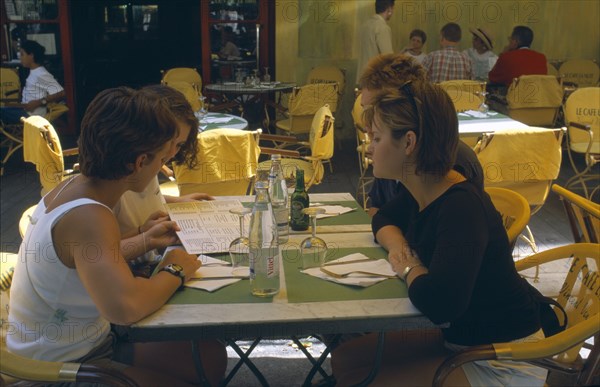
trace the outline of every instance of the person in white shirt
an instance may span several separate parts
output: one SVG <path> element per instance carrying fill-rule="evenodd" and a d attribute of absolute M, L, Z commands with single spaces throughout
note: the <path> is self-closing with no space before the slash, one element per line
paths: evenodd
<path fill-rule="evenodd" d="M 8 124 L 18 123 L 22 116 L 35 115 L 44 116 L 47 112 L 47 103 L 62 101 L 65 96 L 64 89 L 54 77 L 43 65 L 45 58 L 45 48 L 36 41 L 28 40 L 21 43 L 20 50 L 20 60 L 23 67 L 30 69 L 30 72 L 26 80 L 22 93 L 21 104 L 2 107 L 1 116 L 3 123 Z"/>
<path fill-rule="evenodd" d="M 473 34 L 472 47 L 467 49 L 464 51 L 470 58 L 472 62 L 472 70 L 474 79 L 481 80 L 487 80 L 489 71 L 493 68 L 498 58 L 498 57 L 493 51 L 493 38 L 489 31 L 483 28 L 479 27 L 477 28 L 470 28 L 470 32 Z"/>
<path fill-rule="evenodd" d="M 410 44 L 401 51 L 402 54 L 405 54 L 415 58 L 418 63 L 421 64 L 427 54 L 423 51 L 423 47 L 427 39 L 426 33 L 419 29 L 414 29 L 410 34 Z"/>
<path fill-rule="evenodd" d="M 391 29 L 387 23 L 390 19 L 393 13 L 395 0 L 375 0 L 375 14 L 370 17 L 360 28 L 359 34 L 359 44 L 357 70 L 357 82 L 365 67 L 370 59 L 380 54 L 393 53 L 391 33 Z"/>

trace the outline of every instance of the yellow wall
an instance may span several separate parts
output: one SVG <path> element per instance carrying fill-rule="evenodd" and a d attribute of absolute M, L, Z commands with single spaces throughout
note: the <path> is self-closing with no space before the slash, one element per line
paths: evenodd
<path fill-rule="evenodd" d="M 394 50 L 398 51 L 407 44 L 410 31 L 415 28 L 422 28 L 427 34 L 428 38 L 425 48 L 428 52 L 439 48 L 439 30 L 446 22 L 456 22 L 463 28 L 463 38 L 461 48 L 466 49 L 471 45 L 471 35 L 468 31 L 469 26 L 485 26 L 494 36 L 495 52 L 499 53 L 507 42 L 507 38 L 515 25 L 527 25 L 534 30 L 534 40 L 532 48 L 545 54 L 549 60 L 562 60 L 573 57 L 600 60 L 600 0 L 508 0 L 486 1 L 469 0 L 465 1 L 397 1 L 394 14 L 389 22 L 392 31 Z M 344 123 L 346 135 L 351 127 L 349 112 L 353 97 L 353 83 L 356 78 L 357 35 L 360 24 L 374 13 L 374 0 L 276 0 L 276 79 L 303 84 L 310 69 L 318 64 L 333 64 L 345 69 L 348 83 L 343 104 L 343 116 L 337 118 Z"/>

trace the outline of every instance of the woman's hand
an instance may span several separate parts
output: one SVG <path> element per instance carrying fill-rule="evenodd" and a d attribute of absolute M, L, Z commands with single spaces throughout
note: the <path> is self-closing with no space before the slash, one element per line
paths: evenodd
<path fill-rule="evenodd" d="M 406 243 L 402 248 L 390 250 L 388 254 L 388 259 L 394 271 L 401 277 L 405 269 L 412 266 L 417 265 L 422 265 L 422 263 L 414 250 L 413 250 Z"/>
<path fill-rule="evenodd" d="M 149 231 L 150 229 L 156 225 L 169 220 L 169 217 L 167 213 L 163 211 L 159 210 L 151 214 L 143 225 L 139 227 L 138 232 L 138 233 L 142 234 L 141 233 Z"/>
<path fill-rule="evenodd" d="M 214 197 L 210 196 L 209 194 L 203 193 L 192 193 L 187 195 L 176 197 L 178 196 L 165 197 L 166 201 L 169 203 L 186 202 L 197 201 L 214 200 Z"/>
<path fill-rule="evenodd" d="M 183 268 L 183 272 L 185 276 L 185 280 L 188 281 L 191 277 L 201 265 L 201 262 L 196 255 L 192 255 L 181 249 L 177 248 L 169 251 L 163 259 L 161 263 L 161 268 L 169 264 L 178 264 Z"/>
<path fill-rule="evenodd" d="M 148 250 L 164 248 L 178 243 L 179 240 L 175 232 L 180 230 L 176 223 L 173 221 L 168 220 L 168 216 L 165 220 L 161 217 L 162 221 L 156 223 L 147 231 L 145 231 L 145 237 L 148 241 L 147 248 Z"/>

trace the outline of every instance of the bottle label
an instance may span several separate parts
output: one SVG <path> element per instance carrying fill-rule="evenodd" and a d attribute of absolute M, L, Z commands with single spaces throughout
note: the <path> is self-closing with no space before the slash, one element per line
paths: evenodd
<path fill-rule="evenodd" d="M 275 257 L 273 256 L 271 256 L 267 258 L 267 278 L 272 278 L 274 275 L 275 277 Z"/>

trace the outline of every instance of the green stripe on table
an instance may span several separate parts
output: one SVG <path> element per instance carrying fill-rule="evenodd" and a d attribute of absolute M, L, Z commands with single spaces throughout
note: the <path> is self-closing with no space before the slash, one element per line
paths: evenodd
<path fill-rule="evenodd" d="M 404 283 L 398 278 L 388 279 L 366 288 L 344 285 L 328 281 L 301 273 L 300 255 L 298 250 L 286 250 L 283 257 L 288 302 L 293 303 L 357 300 L 380 299 L 407 297 L 407 289 Z M 371 258 L 376 259 L 387 258 L 387 252 L 382 248 L 343 248 L 335 249 L 330 246 L 328 253 L 328 260 L 333 260 L 354 253 L 362 253 Z"/>

